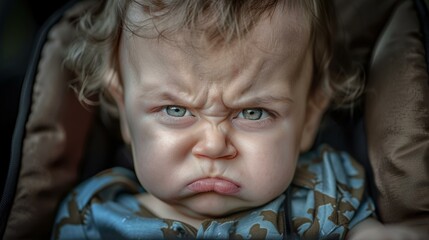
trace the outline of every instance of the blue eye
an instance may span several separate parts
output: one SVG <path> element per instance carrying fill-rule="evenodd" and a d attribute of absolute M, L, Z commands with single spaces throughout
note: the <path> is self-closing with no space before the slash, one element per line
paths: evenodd
<path fill-rule="evenodd" d="M 170 116 L 175 117 L 180 117 L 189 116 L 193 115 L 184 107 L 178 106 L 166 106 L 164 109 L 166 113 Z"/>
<path fill-rule="evenodd" d="M 244 109 L 240 112 L 238 116 L 239 118 L 243 118 L 249 120 L 259 120 L 268 117 L 268 113 L 264 110 L 260 108 L 247 108 L 249 109 Z"/>

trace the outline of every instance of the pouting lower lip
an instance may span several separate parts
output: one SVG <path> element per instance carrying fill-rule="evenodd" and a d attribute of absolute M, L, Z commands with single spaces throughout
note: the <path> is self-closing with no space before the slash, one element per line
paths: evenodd
<path fill-rule="evenodd" d="M 220 178 L 203 178 L 195 181 L 191 183 L 187 186 L 188 189 L 194 192 L 200 193 L 207 192 L 215 192 L 220 194 L 229 195 L 236 193 L 240 190 L 240 187 L 236 184 L 228 180 Z"/>

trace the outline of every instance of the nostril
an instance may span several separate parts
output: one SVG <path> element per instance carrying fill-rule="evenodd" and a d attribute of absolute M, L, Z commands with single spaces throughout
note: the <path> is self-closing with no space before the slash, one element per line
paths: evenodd
<path fill-rule="evenodd" d="M 225 158 L 229 159 L 233 159 L 237 156 L 238 152 L 236 148 L 232 144 L 228 144 L 228 148 L 229 148 L 226 153 L 225 156 Z"/>
<path fill-rule="evenodd" d="M 194 147 L 193 145 L 192 153 L 199 158 L 218 159 L 231 159 L 235 158 L 238 152 L 237 150 L 230 140 L 229 131 L 223 131 L 226 129 L 222 129 L 221 125 L 215 125 L 211 124 L 206 128 L 198 134 Z"/>
<path fill-rule="evenodd" d="M 213 139 L 209 139 L 204 141 L 200 141 L 194 146 L 192 151 L 195 156 L 202 157 L 212 159 L 232 159 L 236 157 L 238 153 L 238 152 L 234 145 L 231 143 L 225 140 L 221 141 Z"/>

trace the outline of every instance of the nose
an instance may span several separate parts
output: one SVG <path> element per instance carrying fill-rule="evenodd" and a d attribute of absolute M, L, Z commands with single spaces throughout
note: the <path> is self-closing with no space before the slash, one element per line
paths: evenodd
<path fill-rule="evenodd" d="M 197 142 L 192 149 L 192 153 L 199 158 L 218 159 L 233 159 L 237 154 L 237 150 L 231 142 L 228 137 L 227 132 L 223 130 L 218 126 L 210 126 L 209 128 L 205 129 L 203 134 L 201 134 Z"/>

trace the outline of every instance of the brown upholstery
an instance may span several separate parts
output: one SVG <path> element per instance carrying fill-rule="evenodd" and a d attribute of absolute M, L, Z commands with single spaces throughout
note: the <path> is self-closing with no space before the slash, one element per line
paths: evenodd
<path fill-rule="evenodd" d="M 393 10 L 401 0 L 384 0 L 380 1 L 368 0 L 349 1 L 345 0 L 334 0 L 336 6 L 338 18 L 339 32 L 337 38 L 348 46 L 351 55 L 354 61 L 358 62 L 366 69 L 367 69 L 371 54 L 377 39 L 379 37 Z"/>
<path fill-rule="evenodd" d="M 63 69 L 61 65 L 65 48 L 74 37 L 74 30 L 70 22 L 83 6 L 77 6 L 77 8 L 71 9 L 57 25 L 52 28 L 42 52 L 35 81 L 30 115 L 26 127 L 26 133 L 23 145 L 21 169 L 14 202 L 7 224 L 4 239 L 49 239 L 51 228 L 54 218 L 54 212 L 60 200 L 75 183 L 78 175 L 78 169 L 84 148 L 88 131 L 91 125 L 91 113 L 83 108 L 77 100 L 73 91 L 68 88 L 68 81 L 73 78 L 70 72 Z"/>
<path fill-rule="evenodd" d="M 419 226 L 429 232 L 429 82 L 425 54 L 419 22 L 412 1 L 403 1 L 395 10 L 386 26 L 373 52 L 369 70 L 365 113 L 370 161 L 373 167 L 376 187 L 379 193 L 378 201 L 380 216 L 383 221 L 390 223 L 402 222 L 411 225 Z"/>
<path fill-rule="evenodd" d="M 373 167 L 375 183 L 379 194 L 377 201 L 380 208 L 380 216 L 382 221 L 390 223 L 402 222 L 409 225 L 429 228 L 429 99 L 428 78 L 420 30 L 412 0 L 385 0 L 381 1 L 367 0 L 352 1 L 346 0 L 335 0 L 341 31 L 337 37 L 347 41 L 352 57 L 367 69 L 368 85 L 365 101 L 366 128 L 370 161 Z M 64 195 L 76 183 L 83 152 L 93 117 L 91 113 L 80 106 L 73 92 L 68 88 L 67 83 L 73 76 L 61 68 L 64 48 L 73 39 L 74 31 L 71 19 L 87 6 L 79 5 L 67 12 L 61 21 L 52 28 L 41 57 L 35 82 L 31 112 L 26 127 L 20 175 L 15 199 L 6 229 L 5 239 L 49 239 L 56 208 Z"/>

